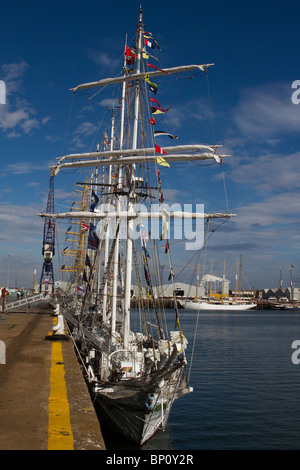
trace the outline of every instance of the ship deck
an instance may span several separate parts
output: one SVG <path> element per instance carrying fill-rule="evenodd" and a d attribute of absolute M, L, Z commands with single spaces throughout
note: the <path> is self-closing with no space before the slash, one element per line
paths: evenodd
<path fill-rule="evenodd" d="M 1 362 L 0 367 L 0 450 L 106 450 L 100 425 L 70 339 L 49 340 L 56 319 L 51 308 L 38 306 L 25 312 L 0 313 Z M 6 354 L 3 360 L 3 350 Z"/>

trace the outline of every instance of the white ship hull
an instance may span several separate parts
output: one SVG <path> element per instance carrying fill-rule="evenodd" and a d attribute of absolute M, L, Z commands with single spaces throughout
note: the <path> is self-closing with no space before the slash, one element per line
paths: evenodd
<path fill-rule="evenodd" d="M 185 308 L 189 310 L 193 310 L 200 311 L 198 310 L 221 311 L 244 311 L 252 309 L 254 309 L 257 307 L 256 303 L 240 304 L 217 304 L 205 302 L 192 302 L 190 301 L 183 304 L 184 308 Z"/>

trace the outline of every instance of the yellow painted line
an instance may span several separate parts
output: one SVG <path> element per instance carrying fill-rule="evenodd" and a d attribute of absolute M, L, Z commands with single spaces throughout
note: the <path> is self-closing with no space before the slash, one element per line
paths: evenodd
<path fill-rule="evenodd" d="M 70 419 L 70 413 L 65 380 L 65 375 L 62 352 L 62 346 L 60 341 L 52 343 L 52 351 L 50 375 L 50 391 L 48 407 L 49 414 L 48 429 L 48 450 L 74 450 L 74 442 Z"/>

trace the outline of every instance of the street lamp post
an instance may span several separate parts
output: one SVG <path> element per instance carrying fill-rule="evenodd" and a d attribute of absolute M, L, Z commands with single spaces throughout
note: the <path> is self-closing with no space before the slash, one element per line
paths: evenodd
<path fill-rule="evenodd" d="M 10 261 L 10 255 L 8 255 L 8 266 L 7 281 L 7 290 L 9 287 L 9 275 Z"/>

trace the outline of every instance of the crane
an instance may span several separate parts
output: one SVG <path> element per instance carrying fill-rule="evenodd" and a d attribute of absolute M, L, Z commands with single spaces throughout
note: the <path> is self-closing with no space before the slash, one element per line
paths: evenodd
<path fill-rule="evenodd" d="M 44 283 L 44 291 L 48 291 L 50 286 L 53 294 L 54 290 L 54 284 L 53 261 L 53 257 L 55 253 L 55 220 L 50 217 L 46 217 L 44 224 L 43 243 L 42 252 L 44 259 L 40 281 L 40 292 L 42 292 L 42 286 Z M 54 173 L 52 169 L 51 170 L 50 180 L 47 203 L 47 208 L 46 212 L 49 214 L 54 213 Z"/>

